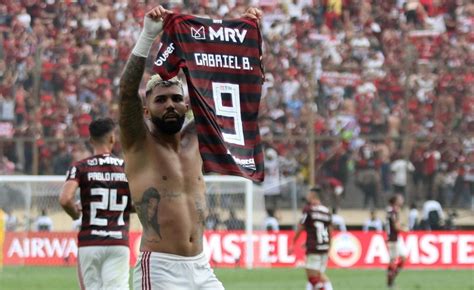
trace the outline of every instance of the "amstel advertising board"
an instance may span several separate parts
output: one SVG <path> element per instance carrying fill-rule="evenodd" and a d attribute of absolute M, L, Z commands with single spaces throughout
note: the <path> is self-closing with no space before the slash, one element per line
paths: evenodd
<path fill-rule="evenodd" d="M 209 231 L 205 233 L 204 245 L 205 251 L 214 267 L 244 267 L 248 265 L 246 258 L 253 256 L 252 267 L 288 267 L 303 266 L 305 261 L 304 235 L 298 240 L 294 253 L 289 253 L 289 247 L 294 235 L 294 231 L 266 232 L 255 232 L 251 238 L 253 249 L 253 255 L 247 255 L 246 251 L 247 241 L 247 236 L 244 231 Z M 445 232 L 410 232 L 403 235 L 400 242 L 407 254 L 406 268 L 474 268 L 474 231 L 447 231 Z M 3 247 L 3 265 L 75 265 L 77 258 L 77 252 L 76 233 L 72 232 L 28 233 L 10 232 L 5 235 Z M 385 267 L 389 260 L 389 255 L 383 233 L 345 232 L 333 233 L 330 254 L 329 268 L 374 268 Z M 130 243 L 132 252 L 130 264 L 134 264 L 139 250 L 140 232 L 131 232 L 130 237 Z"/>

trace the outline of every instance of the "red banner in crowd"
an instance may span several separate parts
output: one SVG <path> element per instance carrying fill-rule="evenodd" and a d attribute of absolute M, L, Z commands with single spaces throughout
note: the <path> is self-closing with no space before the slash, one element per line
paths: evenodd
<path fill-rule="evenodd" d="M 360 75 L 352 73 L 348 73 L 342 72 L 344 73 L 336 72 L 323 72 L 320 79 L 321 83 L 342 86 L 349 86 L 354 87 L 360 84 L 361 80 Z"/>
<path fill-rule="evenodd" d="M 210 258 L 211 264 L 215 267 L 246 267 L 247 257 L 253 256 L 253 267 L 291 267 L 304 265 L 305 255 L 303 246 L 304 242 L 304 234 L 298 241 L 293 255 L 288 252 L 294 233 L 293 231 L 284 231 L 272 233 L 264 232 L 254 232 L 251 241 L 253 248 L 253 255 L 248 255 L 245 248 L 248 243 L 247 236 L 244 231 L 207 231 L 205 235 L 204 244 L 206 253 Z M 413 232 L 402 235 L 401 244 L 407 254 L 406 268 L 472 268 L 474 264 L 474 231 L 447 231 L 445 232 Z M 3 250 L 4 265 L 75 265 L 77 257 L 76 232 L 67 233 L 52 232 L 48 233 L 19 233 L 11 232 L 6 234 Z M 384 235 L 376 233 L 350 232 L 340 232 L 333 235 L 330 256 L 329 267 L 336 268 L 372 268 L 385 267 L 389 260 L 389 256 Z M 130 233 L 131 256 L 131 264 L 134 265 L 139 248 L 140 233 L 134 232 Z"/>

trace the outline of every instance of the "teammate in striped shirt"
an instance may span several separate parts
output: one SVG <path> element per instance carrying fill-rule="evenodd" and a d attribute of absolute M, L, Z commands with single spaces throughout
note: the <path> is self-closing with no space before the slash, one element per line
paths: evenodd
<path fill-rule="evenodd" d="M 129 216 L 131 209 L 131 198 L 127 180 L 124 170 L 124 160 L 111 154 L 115 141 L 115 124 L 110 118 L 94 120 L 89 127 L 90 141 L 94 149 L 94 155 L 90 157 L 75 163 L 68 171 L 67 178 L 59 198 L 60 203 L 66 212 L 75 220 L 80 218 L 82 211 L 81 226 L 78 236 L 78 272 L 81 289 L 129 289 Z M 75 191 L 80 188 L 80 204 L 75 202 Z"/>
<path fill-rule="evenodd" d="M 203 234 L 206 211 L 205 184 L 202 169 L 203 162 L 199 150 L 194 123 L 189 123 L 183 126 L 188 106 L 185 102 L 182 84 L 176 78 L 164 81 L 157 74 L 148 81 L 143 101 L 138 92 L 151 46 L 162 29 L 162 18 L 171 12 L 158 5 L 146 13 L 143 30 L 129 58 L 120 81 L 120 126 L 122 146 L 127 166 L 126 170 L 135 207 L 143 228 L 139 257 L 134 272 L 134 288 L 160 290 L 224 289 L 213 272 L 203 252 Z M 251 8 L 244 15 L 255 20 L 259 18 L 261 11 Z"/>
<path fill-rule="evenodd" d="M 297 227 L 290 252 L 293 252 L 295 243 L 303 231 L 306 231 L 306 270 L 308 282 L 306 288 L 308 290 L 333 290 L 332 285 L 325 273 L 328 260 L 328 253 L 330 246 L 330 234 L 332 219 L 331 213 L 328 208 L 321 204 L 319 196 L 321 189 L 318 187 L 313 187 L 307 194 L 306 199 L 308 203 L 303 210 L 303 216 L 300 223 Z"/>
<path fill-rule="evenodd" d="M 400 211 L 403 205 L 404 199 L 402 195 L 396 194 L 389 199 L 389 206 L 387 207 L 386 222 L 387 246 L 389 251 L 390 261 L 387 270 L 387 285 L 390 290 L 394 287 L 394 281 L 396 277 L 402 268 L 404 264 L 406 257 L 406 252 L 400 243 L 399 238 L 399 234 L 402 229 L 400 223 Z"/>

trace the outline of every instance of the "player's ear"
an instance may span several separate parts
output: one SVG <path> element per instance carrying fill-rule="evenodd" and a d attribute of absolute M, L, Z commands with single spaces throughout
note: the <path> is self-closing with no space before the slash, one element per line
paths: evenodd
<path fill-rule="evenodd" d="M 145 106 L 143 106 L 143 110 L 145 119 L 150 119 L 150 113 L 147 107 Z"/>
<path fill-rule="evenodd" d="M 111 133 L 113 134 L 110 134 L 109 141 L 109 143 L 113 145 L 114 144 L 115 144 L 116 139 L 115 134 Z"/>

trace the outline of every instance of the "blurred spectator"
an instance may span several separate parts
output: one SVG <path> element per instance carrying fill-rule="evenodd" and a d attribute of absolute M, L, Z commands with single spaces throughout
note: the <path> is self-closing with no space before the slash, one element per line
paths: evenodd
<path fill-rule="evenodd" d="M 15 164 L 9 160 L 8 159 L 6 156 L 0 156 L 0 174 L 2 175 L 6 175 L 13 174 L 15 170 Z"/>
<path fill-rule="evenodd" d="M 410 206 L 408 217 L 408 228 L 410 231 L 415 230 L 417 230 L 419 226 L 418 223 L 418 211 L 417 207 L 415 203 L 412 203 Z"/>
<path fill-rule="evenodd" d="M 383 231 L 383 223 L 381 219 L 376 216 L 376 210 L 374 209 L 370 211 L 370 218 L 365 221 L 362 228 L 364 232 L 373 231 L 375 231 L 379 232 Z"/>
<path fill-rule="evenodd" d="M 378 206 L 380 177 L 379 170 L 381 162 L 379 158 L 375 154 L 373 146 L 371 143 L 366 142 L 365 144 L 360 147 L 356 163 L 357 172 L 356 179 L 356 183 L 359 188 L 363 191 L 364 195 L 364 208 L 368 208 L 370 202 L 372 199 L 373 207 L 376 208 Z"/>
<path fill-rule="evenodd" d="M 438 165 L 441 155 L 439 151 L 433 148 L 434 146 L 432 142 L 430 145 L 431 148 L 424 152 L 424 181 L 426 188 L 426 193 L 425 198 L 428 200 L 434 198 L 434 185 L 435 177 L 437 173 L 438 169 Z"/>
<path fill-rule="evenodd" d="M 53 162 L 53 174 L 57 175 L 61 175 L 65 174 L 72 162 L 72 155 L 68 152 L 67 147 L 67 146 L 64 142 L 60 142 L 58 145 L 58 149 L 53 157 L 52 164 Z"/>
<path fill-rule="evenodd" d="M 380 175 L 382 186 L 383 193 L 387 195 L 390 191 L 390 186 L 391 156 L 391 150 L 389 145 L 390 145 L 391 140 L 387 138 L 387 141 L 383 142 L 378 142 L 375 146 L 375 150 L 377 153 L 380 159 L 381 164 L 380 167 Z"/>
<path fill-rule="evenodd" d="M 11 232 L 16 231 L 16 230 L 18 226 L 18 221 L 15 215 L 14 215 L 9 207 L 2 207 L 0 210 L 3 210 L 5 217 L 4 215 L 5 221 L 5 230 Z"/>
<path fill-rule="evenodd" d="M 47 210 L 42 208 L 41 213 L 35 220 L 34 223 L 34 230 L 37 231 L 42 231 L 47 232 L 52 231 L 53 227 L 53 222 L 51 218 L 47 215 Z"/>
<path fill-rule="evenodd" d="M 394 161 L 390 164 L 390 169 L 392 173 L 392 177 L 393 193 L 396 194 L 401 194 L 406 199 L 406 189 L 408 182 L 408 173 L 414 171 L 415 169 L 414 165 L 410 161 L 403 158 L 401 153 L 397 152 L 393 157 Z"/>
<path fill-rule="evenodd" d="M 337 210 L 338 209 L 334 208 L 332 210 L 332 226 L 335 230 L 342 231 L 347 231 L 346 224 L 344 219 L 341 215 L 337 214 Z"/>
<path fill-rule="evenodd" d="M 423 221 L 422 219 L 423 226 L 420 228 L 427 230 L 441 230 L 444 223 L 445 216 L 441 205 L 438 201 L 434 200 L 428 200 L 423 203 L 422 215 Z"/>
<path fill-rule="evenodd" d="M 265 199 L 265 208 L 277 208 L 278 204 L 278 199 L 281 199 L 280 193 L 280 166 L 279 159 L 277 151 L 272 148 L 266 148 L 264 158 L 265 174 L 265 178 L 263 184 L 264 193 Z"/>
<path fill-rule="evenodd" d="M 267 211 L 267 215 L 264 219 L 263 224 L 263 229 L 270 232 L 279 231 L 279 223 L 276 217 L 275 216 L 275 210 L 271 208 L 267 208 L 266 213 Z"/>

